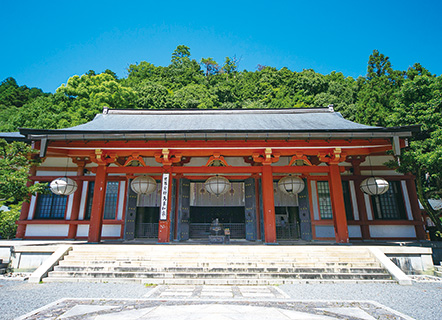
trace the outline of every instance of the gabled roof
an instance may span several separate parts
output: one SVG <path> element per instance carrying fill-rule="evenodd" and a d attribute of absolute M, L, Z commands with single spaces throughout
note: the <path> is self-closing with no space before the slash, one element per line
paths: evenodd
<path fill-rule="evenodd" d="M 195 138 L 202 135 L 207 138 L 237 137 L 246 135 L 250 138 L 268 136 L 275 137 L 304 135 L 303 136 L 311 135 L 312 138 L 326 136 L 330 137 L 343 135 L 347 137 L 368 136 L 390 133 L 397 133 L 402 132 L 401 136 L 410 136 L 418 127 L 409 127 L 387 128 L 367 126 L 344 119 L 340 113 L 334 112 L 333 108 L 300 108 L 296 109 L 244 109 L 176 110 L 117 110 L 105 109 L 103 113 L 98 115 L 90 122 L 66 129 L 52 130 L 21 129 L 20 132 L 33 138 L 45 136 L 51 139 L 59 139 L 63 137 L 75 140 L 75 136 L 90 139 L 117 139 L 123 137 L 145 139 L 151 139 L 156 137 L 183 138 Z"/>
<path fill-rule="evenodd" d="M 26 139 L 26 137 L 18 132 L 0 132 L 0 139 L 4 139 L 8 142 L 19 141 L 25 141 Z"/>

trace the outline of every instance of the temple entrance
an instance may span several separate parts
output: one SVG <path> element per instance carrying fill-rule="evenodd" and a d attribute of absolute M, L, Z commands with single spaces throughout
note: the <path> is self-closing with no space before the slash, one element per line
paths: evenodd
<path fill-rule="evenodd" d="M 159 207 L 137 207 L 135 226 L 135 238 L 141 238 L 156 239 L 158 238 L 159 218 Z"/>
<path fill-rule="evenodd" d="M 230 233 L 230 239 L 245 239 L 245 211 L 244 207 L 197 207 L 195 206 L 190 208 L 190 239 L 209 239 L 211 223 L 217 218 L 224 229 L 229 227 Z"/>
<path fill-rule="evenodd" d="M 293 207 L 285 206 L 283 207 L 275 207 L 276 232 L 276 236 L 278 240 L 298 240 L 300 237 L 300 227 L 299 212 L 298 207 Z"/>

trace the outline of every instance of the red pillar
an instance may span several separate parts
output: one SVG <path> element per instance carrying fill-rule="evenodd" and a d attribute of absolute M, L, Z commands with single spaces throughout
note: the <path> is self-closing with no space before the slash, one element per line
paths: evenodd
<path fill-rule="evenodd" d="M 168 184 L 168 188 L 167 193 L 168 191 L 167 212 L 167 219 L 165 220 L 159 220 L 158 241 L 160 243 L 166 243 L 170 242 L 170 221 L 171 217 L 172 187 L 172 178 L 173 180 L 172 174 L 169 174 Z M 164 172 L 165 175 L 169 172 Z M 163 182 L 161 187 L 163 188 Z"/>
<path fill-rule="evenodd" d="M 336 242 L 341 243 L 348 243 L 349 241 L 347 221 L 346 217 L 344 199 L 343 194 L 341 177 L 339 167 L 337 164 L 331 164 L 330 167 L 330 183 L 331 199 L 333 211 L 333 216 L 335 232 Z"/>
<path fill-rule="evenodd" d="M 358 176 L 355 180 L 355 190 L 358 209 L 360 221 L 361 221 L 361 231 L 362 239 L 366 240 L 371 239 L 370 231 L 369 227 L 369 223 L 365 202 L 365 198 L 364 194 L 359 187 L 363 179 L 359 177 Z"/>
<path fill-rule="evenodd" d="M 19 219 L 21 221 L 27 220 L 30 208 L 30 200 L 27 200 L 23 202 Z M 16 237 L 16 238 L 20 239 L 24 238 L 26 229 L 26 224 L 20 224 L 17 226 Z M 30 168 L 29 175 L 31 176 L 35 176 L 36 174 L 36 167 L 34 166 Z M 27 187 L 31 186 L 34 182 L 32 181 L 28 181 L 27 183 Z"/>
<path fill-rule="evenodd" d="M 73 196 L 73 203 L 71 215 L 70 221 L 74 221 L 78 220 L 79 212 L 80 208 L 82 191 L 83 187 L 83 181 L 77 179 L 77 183 L 78 187 L 76 191 Z M 68 239 L 75 239 L 76 237 L 78 224 L 70 224 L 69 227 L 68 235 Z M 77 177 L 84 176 L 84 172 L 85 164 L 78 164 L 77 173 Z"/>
<path fill-rule="evenodd" d="M 269 165 L 264 165 L 262 168 L 262 184 L 263 206 L 263 212 L 265 240 L 266 243 L 276 243 L 276 231 L 275 216 L 274 193 L 272 167 Z"/>
<path fill-rule="evenodd" d="M 106 181 L 107 175 L 106 171 L 107 167 L 104 165 L 99 165 L 96 172 L 95 181 L 93 200 L 88 238 L 88 242 L 100 242 L 101 238 L 102 227 L 103 221 L 103 215 L 104 203 L 106 191 Z"/>
<path fill-rule="evenodd" d="M 426 239 L 426 235 L 424 227 L 424 223 L 419 205 L 415 182 L 415 180 L 413 179 L 407 179 L 406 184 L 410 202 L 413 218 L 414 221 L 419 222 L 419 224 L 416 224 L 415 227 L 416 237 L 420 240 L 424 240 Z"/>
<path fill-rule="evenodd" d="M 259 190 L 259 180 L 258 182 L 259 176 L 255 175 L 254 177 L 255 181 L 255 194 L 256 210 L 255 215 L 256 213 L 256 221 L 257 235 L 257 239 L 262 240 L 261 227 L 260 207 Z"/>

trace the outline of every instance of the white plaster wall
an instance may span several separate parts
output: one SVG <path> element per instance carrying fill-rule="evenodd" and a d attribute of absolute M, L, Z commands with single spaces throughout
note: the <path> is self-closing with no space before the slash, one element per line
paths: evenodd
<path fill-rule="evenodd" d="M 406 182 L 407 181 L 401 181 L 402 191 L 404 199 L 406 209 L 408 220 L 413 220 L 412 210 L 407 187 Z"/>
<path fill-rule="evenodd" d="M 54 176 L 54 178 L 57 177 L 72 176 L 76 176 L 77 174 L 76 172 L 72 171 L 66 172 L 64 169 L 66 168 L 60 168 L 64 170 L 58 171 L 37 171 L 36 176 Z"/>
<path fill-rule="evenodd" d="M 78 219 L 80 220 L 84 220 L 85 209 L 87 197 L 87 193 L 88 181 L 83 181 L 83 185 L 81 198 L 80 202 L 79 215 Z"/>
<path fill-rule="evenodd" d="M 73 200 L 74 196 L 73 194 L 71 195 L 69 195 L 67 201 L 67 208 L 65 218 L 66 220 L 70 220 L 71 218 L 73 204 Z"/>
<path fill-rule="evenodd" d="M 371 237 L 376 238 L 416 238 L 415 227 L 411 225 L 370 225 L 369 228 Z"/>
<path fill-rule="evenodd" d="M 393 156 L 385 155 L 383 156 L 367 156 L 364 162 L 361 163 L 361 166 L 370 166 L 370 164 L 374 166 L 379 166 L 383 165 L 387 162 L 393 160 L 394 160 L 394 158 Z"/>
<path fill-rule="evenodd" d="M 291 160 L 291 157 L 281 157 L 278 159 L 280 160 L 273 164 L 271 165 L 273 166 L 288 166 Z"/>
<path fill-rule="evenodd" d="M 148 166 L 155 167 L 159 167 L 163 165 L 159 163 L 155 160 L 155 158 L 154 157 L 144 157 L 143 159 L 146 165 Z"/>
<path fill-rule="evenodd" d="M 104 237 L 120 237 L 121 235 L 121 230 L 122 226 L 120 225 L 103 225 L 102 228 L 102 232 L 101 236 Z M 88 237 L 89 229 L 89 225 L 78 225 L 77 232 L 77 237 Z"/>
<path fill-rule="evenodd" d="M 78 225 L 77 230 L 77 237 L 87 237 L 88 235 L 89 229 L 89 225 Z"/>
<path fill-rule="evenodd" d="M 358 206 L 357 202 L 355 186 L 354 181 L 349 181 L 350 191 L 352 204 L 354 219 L 356 220 L 360 220 L 359 215 Z"/>
<path fill-rule="evenodd" d="M 362 170 L 361 173 L 361 175 L 372 176 L 372 175 L 377 176 L 400 176 L 403 174 L 396 172 L 398 171 L 390 170 L 372 170 L 374 171 L 368 170 Z"/>
<path fill-rule="evenodd" d="M 316 181 L 312 180 L 310 185 L 310 189 L 312 200 L 313 209 L 314 217 L 315 220 L 319 220 L 319 210 L 317 192 L 316 185 Z"/>
<path fill-rule="evenodd" d="M 124 208 L 124 201 L 126 193 L 126 181 L 120 181 L 119 188 L 119 198 L 118 203 L 117 220 L 122 220 Z"/>
<path fill-rule="evenodd" d="M 373 220 L 373 213 L 371 205 L 370 196 L 364 193 L 364 197 L 366 209 L 367 215 L 368 220 Z"/>
<path fill-rule="evenodd" d="M 36 196 L 32 196 L 31 198 L 29 210 L 28 214 L 28 218 L 26 219 L 31 220 L 32 220 L 35 210 L 36 206 L 36 198 L 37 200 Z"/>
<path fill-rule="evenodd" d="M 244 158 L 240 157 L 226 157 L 224 158 L 227 163 L 232 166 L 250 166 L 250 164 L 247 164 L 244 160 Z"/>
<path fill-rule="evenodd" d="M 195 166 L 205 166 L 209 159 L 209 157 L 192 157 L 189 163 L 183 165 L 186 166 L 190 166 L 188 167 Z"/>
<path fill-rule="evenodd" d="M 103 225 L 102 229 L 102 233 L 101 236 L 104 237 L 120 237 L 121 235 L 121 230 L 122 226 L 120 225 Z"/>
<path fill-rule="evenodd" d="M 349 237 L 352 238 L 360 238 L 362 237 L 361 228 L 360 226 L 356 225 L 349 225 L 348 228 Z"/>
<path fill-rule="evenodd" d="M 69 225 L 67 224 L 53 224 L 55 225 L 45 224 L 38 225 L 30 224 L 32 225 L 27 225 L 25 235 L 27 237 L 55 237 L 53 236 L 60 237 L 67 237 L 68 235 Z"/>
<path fill-rule="evenodd" d="M 335 234 L 334 227 L 332 226 L 315 226 L 316 236 L 318 238 L 335 238 Z"/>

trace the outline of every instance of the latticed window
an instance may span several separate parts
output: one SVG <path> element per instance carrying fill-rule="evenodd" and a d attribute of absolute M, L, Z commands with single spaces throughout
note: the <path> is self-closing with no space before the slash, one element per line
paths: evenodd
<path fill-rule="evenodd" d="M 117 204 L 118 198 L 118 190 L 119 182 L 117 181 L 108 181 L 107 183 L 105 200 L 104 207 L 104 219 L 115 219 L 116 215 Z"/>
<path fill-rule="evenodd" d="M 321 219 L 331 219 L 333 218 L 332 207 L 332 202 L 331 204 L 329 185 L 328 181 L 317 181 L 318 196 L 320 215 Z"/>
<path fill-rule="evenodd" d="M 371 196 L 372 204 L 374 215 L 376 219 L 392 220 L 402 219 L 406 219 L 406 215 L 404 201 L 400 181 L 389 181 L 389 190 L 385 193 L 381 195 L 377 196 Z"/>
<path fill-rule="evenodd" d="M 37 198 L 37 203 L 35 213 L 35 219 L 64 219 L 66 208 L 67 196 L 57 195 L 51 192 L 47 194 L 39 194 Z"/>
<path fill-rule="evenodd" d="M 104 204 L 104 219 L 115 219 L 116 215 L 118 197 L 119 181 L 108 181 L 106 188 L 106 194 Z M 95 182 L 90 182 L 89 185 L 87 197 L 85 216 L 84 220 L 89 220 L 91 215 L 93 199 L 94 188 Z"/>

